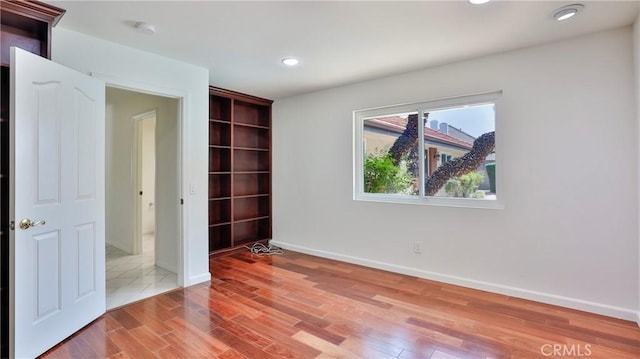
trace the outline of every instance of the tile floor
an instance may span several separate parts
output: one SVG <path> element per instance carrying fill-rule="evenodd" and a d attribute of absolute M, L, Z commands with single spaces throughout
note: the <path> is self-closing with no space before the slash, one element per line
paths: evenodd
<path fill-rule="evenodd" d="M 154 247 L 153 234 L 143 236 L 143 252 L 135 256 L 109 245 L 106 246 L 106 308 L 110 309 L 177 288 L 177 278 L 176 274 L 154 265 Z"/>

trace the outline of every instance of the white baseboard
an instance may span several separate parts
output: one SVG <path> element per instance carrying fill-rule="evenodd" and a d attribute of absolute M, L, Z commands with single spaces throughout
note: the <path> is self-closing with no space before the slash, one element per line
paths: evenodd
<path fill-rule="evenodd" d="M 133 255 L 132 251 L 132 247 L 131 249 L 130 246 L 123 245 L 122 243 L 118 242 L 108 242 L 107 240 L 106 244 L 114 247 L 131 255 Z"/>
<path fill-rule="evenodd" d="M 173 273 L 178 273 L 176 265 L 165 263 L 162 261 L 157 261 L 157 258 L 155 264 L 155 265 L 159 267 L 169 271 Z"/>
<path fill-rule="evenodd" d="M 412 276 L 482 290 L 535 301 L 584 311 L 607 316 L 637 322 L 640 326 L 640 312 L 633 310 L 590 301 L 520 288 L 455 276 L 387 263 L 360 258 L 291 244 L 271 239 L 270 243 L 281 248 L 312 255 L 341 261 Z"/>
<path fill-rule="evenodd" d="M 211 280 L 211 274 L 208 272 L 197 275 L 189 277 L 187 280 L 188 282 L 183 284 L 184 287 L 186 287 L 201 283 L 206 282 Z"/>

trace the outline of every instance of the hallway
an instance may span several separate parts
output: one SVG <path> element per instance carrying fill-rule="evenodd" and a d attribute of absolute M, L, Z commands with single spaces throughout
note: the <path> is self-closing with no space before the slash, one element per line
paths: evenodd
<path fill-rule="evenodd" d="M 110 309 L 177 288 L 177 275 L 169 271 L 154 265 L 154 239 L 153 234 L 144 234 L 143 239 L 143 249 L 141 254 L 131 255 L 115 247 L 107 245 L 106 250 L 106 308 Z"/>

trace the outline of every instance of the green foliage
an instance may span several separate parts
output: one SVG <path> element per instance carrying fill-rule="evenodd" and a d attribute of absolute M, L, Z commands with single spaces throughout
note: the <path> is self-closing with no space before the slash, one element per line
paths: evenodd
<path fill-rule="evenodd" d="M 449 195 L 455 197 L 473 197 L 475 198 L 482 197 L 482 195 L 476 195 L 476 192 L 480 183 L 483 181 L 484 177 L 482 173 L 476 172 L 472 172 L 458 177 L 451 178 L 445 185 L 445 192 Z"/>
<path fill-rule="evenodd" d="M 496 193 L 496 188 L 495 171 L 496 165 L 495 163 L 485 164 L 485 167 L 488 175 L 490 186 L 490 191 L 494 193 Z"/>
<path fill-rule="evenodd" d="M 392 158 L 387 152 L 380 152 L 372 154 L 367 154 L 364 163 L 364 189 L 365 193 L 388 193 L 399 194 L 403 193 L 408 194 L 411 190 L 413 179 L 404 165 L 398 166 L 394 165 Z"/>

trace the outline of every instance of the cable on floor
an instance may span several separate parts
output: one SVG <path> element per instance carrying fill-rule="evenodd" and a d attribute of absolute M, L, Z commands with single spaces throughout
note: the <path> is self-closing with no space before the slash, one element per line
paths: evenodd
<path fill-rule="evenodd" d="M 280 248 L 276 246 L 271 245 L 267 246 L 261 243 L 254 243 L 251 247 L 247 246 L 244 247 L 248 249 L 249 249 L 252 254 L 256 254 L 260 256 L 275 255 L 282 255 L 284 251 Z"/>

